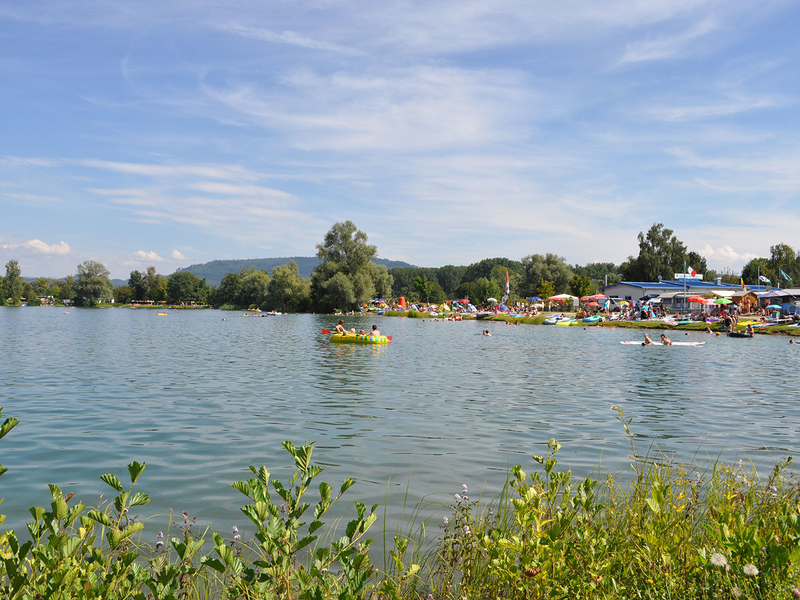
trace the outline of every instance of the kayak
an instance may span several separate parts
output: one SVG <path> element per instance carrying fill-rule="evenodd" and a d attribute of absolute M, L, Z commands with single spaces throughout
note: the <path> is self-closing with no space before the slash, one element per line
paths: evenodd
<path fill-rule="evenodd" d="M 601 321 L 602 320 L 602 316 L 597 315 L 595 316 L 588 317 L 582 319 L 582 322 L 590 323 L 595 322 Z"/>
<path fill-rule="evenodd" d="M 706 344 L 706 342 L 673 342 L 672 345 L 675 346 L 698 346 Z M 626 345 L 646 345 L 641 341 L 622 341 L 619 343 Z M 655 341 L 649 345 L 661 346 L 666 345 L 660 342 Z"/>
<path fill-rule="evenodd" d="M 366 335 L 348 335 L 334 334 L 330 336 L 330 341 L 337 343 L 348 343 L 371 344 L 386 344 L 390 340 L 385 336 L 379 336 L 375 337 Z"/>

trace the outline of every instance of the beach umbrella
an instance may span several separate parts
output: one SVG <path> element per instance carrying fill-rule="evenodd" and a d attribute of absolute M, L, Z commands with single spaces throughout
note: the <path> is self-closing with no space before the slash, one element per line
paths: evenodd
<path fill-rule="evenodd" d="M 592 298 L 589 296 L 584 296 L 579 298 L 581 302 L 586 302 L 590 300 Z"/>
<path fill-rule="evenodd" d="M 599 294 L 599 293 L 588 297 L 592 300 L 597 300 L 604 299 L 607 297 L 603 294 Z"/>
<path fill-rule="evenodd" d="M 773 304 L 766 306 L 766 309 L 771 310 L 781 310 L 782 308 L 782 306 Z"/>
<path fill-rule="evenodd" d="M 733 301 L 729 299 L 725 298 L 719 298 L 713 301 L 714 304 L 721 304 L 725 305 L 733 303 Z"/>
<path fill-rule="evenodd" d="M 590 302 L 586 304 L 588 305 L 587 306 L 593 307 L 597 307 L 599 306 L 597 302 Z"/>
<path fill-rule="evenodd" d="M 540 301 L 543 299 L 537 296 L 533 296 L 533 297 L 528 298 L 528 301 L 534 302 L 535 301 Z"/>
<path fill-rule="evenodd" d="M 689 302 L 701 303 L 705 303 L 706 299 L 700 296 L 694 295 L 696 296 L 689 296 L 686 300 Z"/>
<path fill-rule="evenodd" d="M 489 298 L 488 297 L 487 302 L 494 303 L 496 304 L 498 301 L 494 298 Z"/>
<path fill-rule="evenodd" d="M 464 299 L 457 301 L 462 304 L 468 304 L 470 303 L 469 299 Z"/>
<path fill-rule="evenodd" d="M 630 302 L 626 300 L 623 300 L 618 302 L 619 305 L 629 305 L 630 303 Z"/>

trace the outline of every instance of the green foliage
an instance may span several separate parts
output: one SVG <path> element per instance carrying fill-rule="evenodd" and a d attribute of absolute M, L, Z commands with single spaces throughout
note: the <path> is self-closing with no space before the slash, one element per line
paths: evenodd
<path fill-rule="evenodd" d="M 284 312 L 297 312 L 308 310 L 310 304 L 311 286 L 310 280 L 300 277 L 298 265 L 294 261 L 290 261 L 286 265 L 276 266 L 273 271 L 272 278 L 269 284 L 267 308 Z"/>
<path fill-rule="evenodd" d="M 266 304 L 271 277 L 266 271 L 260 271 L 253 267 L 249 269 L 243 269 L 241 273 L 241 286 L 239 295 L 237 299 L 238 304 L 249 307 L 258 307 L 265 306 Z"/>
<path fill-rule="evenodd" d="M 133 299 L 133 291 L 131 287 L 127 286 L 118 286 L 113 290 L 115 302 L 118 304 L 130 304 Z"/>
<path fill-rule="evenodd" d="M 660 275 L 665 280 L 672 280 L 675 274 L 684 272 L 687 265 L 700 273 L 706 273 L 708 269 L 705 258 L 693 251 L 687 252 L 686 246 L 673 234 L 673 230 L 665 228 L 662 223 L 654 223 L 645 235 L 644 231 L 638 234 L 639 252 L 638 257 L 630 257 L 621 267 L 623 279 L 627 281 L 656 281 Z"/>
<path fill-rule="evenodd" d="M 539 283 L 537 289 L 538 296 L 545 300 L 555 295 L 555 284 L 551 281 L 542 279 Z"/>
<path fill-rule="evenodd" d="M 525 272 L 522 291 L 525 296 L 535 295 L 539 290 L 542 280 L 550 281 L 554 287 L 554 293 L 561 293 L 566 291 L 574 276 L 572 270 L 563 258 L 551 253 L 545 255 L 535 254 L 524 257 L 522 261 Z M 540 292 L 538 295 L 545 298 Z M 547 297 L 554 295 L 550 293 Z"/>
<path fill-rule="evenodd" d="M 99 301 L 110 300 L 113 296 L 113 287 L 109 278 L 109 272 L 103 264 L 95 261 L 87 260 L 77 266 L 78 275 L 74 285 L 74 292 L 77 301 L 86 306 L 95 306 Z"/>
<path fill-rule="evenodd" d="M 468 298 L 474 305 L 479 306 L 486 304 L 488 298 L 494 298 L 499 300 L 502 295 L 501 290 L 496 282 L 490 280 L 482 276 L 476 281 L 463 284 L 457 289 L 457 295 L 462 298 Z"/>
<path fill-rule="evenodd" d="M 429 300 L 431 289 L 431 285 L 426 276 L 417 276 L 414 280 L 413 287 L 415 291 L 419 294 L 420 298 L 425 298 L 423 299 L 427 302 L 431 301 Z"/>
<path fill-rule="evenodd" d="M 322 263 L 312 273 L 312 294 L 313 300 L 318 309 L 331 311 L 334 307 L 343 310 L 352 310 L 374 298 L 378 285 L 383 293 L 391 289 L 392 281 L 388 271 L 381 270 L 371 262 L 377 253 L 376 247 L 367 243 L 367 235 L 361 231 L 349 220 L 334 225 L 327 233 L 322 244 L 317 245 L 317 256 Z"/>
<path fill-rule="evenodd" d="M 19 301 L 22 296 L 24 279 L 22 279 L 21 272 L 18 261 L 12 259 L 7 262 L 6 267 L 6 273 L 3 282 L 2 294 L 4 300 L 9 300 L 12 306 L 18 305 Z"/>
<path fill-rule="evenodd" d="M 173 304 L 186 303 L 190 303 L 205 304 L 208 300 L 211 290 L 204 280 L 202 280 L 192 273 L 187 271 L 182 271 L 171 274 L 167 281 L 167 297 L 169 302 Z"/>
<path fill-rule="evenodd" d="M 596 289 L 592 281 L 588 276 L 580 275 L 575 275 L 572 282 L 570 284 L 570 293 L 578 298 L 591 295 Z"/>

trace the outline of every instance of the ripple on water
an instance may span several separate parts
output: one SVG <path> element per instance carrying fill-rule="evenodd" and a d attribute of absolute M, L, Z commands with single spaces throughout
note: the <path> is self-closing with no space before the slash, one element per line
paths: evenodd
<path fill-rule="evenodd" d="M 20 527 L 29 505 L 46 503 L 48 482 L 73 487 L 88 504 L 107 491 L 97 478 L 109 469 L 122 475 L 129 460 L 147 461 L 141 487 L 151 495 L 155 512 L 188 510 L 222 529 L 242 522 L 240 496 L 229 483 L 249 477 L 248 465 L 267 465 L 274 475 L 285 478 L 289 472 L 281 441 L 316 441 L 315 457 L 326 467 L 324 478 L 335 485 L 348 475 L 359 481 L 350 498 L 383 505 L 388 495 L 390 521 L 400 517 L 407 491 L 412 505 L 423 497 L 448 501 L 462 485 L 497 493 L 511 464 L 531 464 L 530 454 L 543 453 L 551 436 L 563 444 L 559 463 L 579 474 L 626 471 L 630 449 L 612 404 L 632 418 L 639 452 L 685 460 L 748 457 L 764 468 L 787 454 L 795 454 L 800 412 L 794 391 L 800 353 L 781 338 L 734 340 L 692 333 L 685 338 L 709 343 L 696 348 L 622 346 L 618 341 L 640 338 L 640 332 L 601 328 L 513 327 L 492 323 L 381 319 L 379 327 L 395 339 L 387 346 L 334 345 L 318 331 L 331 327 L 335 319 L 309 315 L 257 318 L 213 311 L 171 311 L 165 319 L 148 310 L 73 310 L 1 308 L 0 389 L 6 414 L 18 417 L 23 423 L 2 442 L 5 489 L 14 489 L 3 504 L 10 527 Z M 346 318 L 346 326 L 366 329 L 379 318 Z M 479 335 L 483 328 L 491 329 L 493 337 Z"/>

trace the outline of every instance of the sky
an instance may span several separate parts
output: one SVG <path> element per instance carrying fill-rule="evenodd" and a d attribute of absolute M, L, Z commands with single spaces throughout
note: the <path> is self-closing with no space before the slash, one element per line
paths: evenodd
<path fill-rule="evenodd" d="M 311 255 L 333 223 L 350 219 L 377 245 L 379 256 L 423 266 L 470 263 L 489 257 L 556 253 L 571 263 L 618 262 L 638 253 L 637 234 L 660 221 L 714 269 L 735 271 L 779 242 L 800 247 L 800 119 L 797 104 L 800 97 L 800 2 L 766 0 L 505 0 L 375 1 L 339 0 L 117 0 L 0 0 L 0 262 L 17 259 L 25 276 L 65 276 L 85 260 L 102 261 L 116 278 L 154 264 L 161 273 L 208 260 Z"/>

